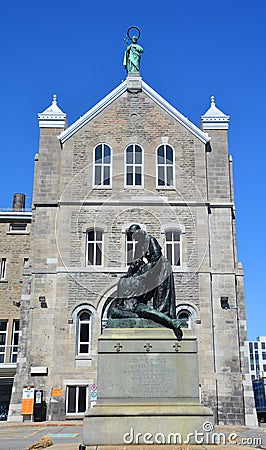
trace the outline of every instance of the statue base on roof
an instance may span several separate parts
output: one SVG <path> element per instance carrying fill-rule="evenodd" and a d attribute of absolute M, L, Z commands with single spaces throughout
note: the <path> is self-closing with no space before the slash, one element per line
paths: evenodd
<path fill-rule="evenodd" d="M 189 331 L 185 331 L 183 340 L 178 342 L 172 330 L 157 327 L 155 328 L 107 328 L 99 338 L 98 357 L 98 404 L 86 412 L 84 420 L 84 433 L 83 444 L 92 446 L 103 445 L 150 444 L 184 444 L 188 438 L 190 443 L 195 443 L 195 431 L 205 434 L 203 424 L 207 422 L 211 425 L 214 418 L 211 410 L 201 405 L 199 401 L 198 361 L 197 352 L 197 340 Z M 202 443 L 206 441 L 203 435 Z"/>

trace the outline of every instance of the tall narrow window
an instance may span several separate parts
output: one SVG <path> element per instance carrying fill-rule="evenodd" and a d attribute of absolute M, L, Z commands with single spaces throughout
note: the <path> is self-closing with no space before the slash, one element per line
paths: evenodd
<path fill-rule="evenodd" d="M 66 405 L 66 413 L 69 414 L 83 414 L 86 410 L 88 407 L 88 386 L 84 385 L 85 386 L 67 386 Z"/>
<path fill-rule="evenodd" d="M 137 241 L 133 239 L 133 236 L 126 233 L 126 264 L 129 265 L 134 259 L 136 245 Z"/>
<path fill-rule="evenodd" d="M 77 327 L 78 325 L 78 330 L 77 354 L 80 355 L 86 355 L 90 353 L 91 336 L 91 332 L 90 315 L 88 311 L 84 310 L 79 313 L 78 318 Z"/>
<path fill-rule="evenodd" d="M 103 233 L 102 231 L 95 228 L 94 229 L 88 230 L 87 233 L 87 249 L 86 264 L 89 265 L 98 266 L 102 266 L 103 262 Z"/>
<path fill-rule="evenodd" d="M 11 358 L 11 363 L 16 363 L 17 361 L 18 350 L 19 332 L 19 320 L 14 320 L 13 325 L 12 339 Z"/>
<path fill-rule="evenodd" d="M 0 280 L 4 280 L 6 277 L 6 258 L 1 258 L 0 273 Z"/>
<path fill-rule="evenodd" d="M 94 186 L 111 186 L 111 149 L 109 145 L 105 144 L 100 144 L 95 147 L 94 152 Z"/>
<path fill-rule="evenodd" d="M 6 361 L 6 355 L 7 345 L 6 347 L 7 340 L 8 322 L 6 321 L 0 321 L 0 363 L 5 363 Z"/>
<path fill-rule="evenodd" d="M 158 187 L 162 186 L 174 186 L 174 153 L 172 147 L 166 144 L 162 144 L 157 150 L 157 181 Z"/>
<path fill-rule="evenodd" d="M 165 250 L 166 258 L 168 259 L 172 266 L 181 266 L 181 236 L 179 231 L 171 230 L 173 231 L 167 231 L 165 234 Z"/>
<path fill-rule="evenodd" d="M 133 144 L 126 147 L 126 186 L 140 186 L 143 184 L 142 175 L 143 169 L 142 171 L 143 159 L 142 149 L 138 144 Z"/>

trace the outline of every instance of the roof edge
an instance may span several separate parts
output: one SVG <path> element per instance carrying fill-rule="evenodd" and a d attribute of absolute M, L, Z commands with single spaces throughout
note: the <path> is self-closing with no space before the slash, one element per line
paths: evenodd
<path fill-rule="evenodd" d="M 64 143 L 76 132 L 84 125 L 98 114 L 105 108 L 115 100 L 123 93 L 127 90 L 127 80 L 125 80 L 105 97 L 93 107 L 59 135 L 58 138 L 62 144 Z M 197 137 L 201 142 L 205 144 L 210 141 L 210 137 L 188 119 L 162 97 L 146 83 L 142 80 L 142 90 L 161 107 L 189 131 Z"/>
<path fill-rule="evenodd" d="M 210 141 L 211 138 L 198 127 L 194 124 L 174 107 L 155 91 L 148 85 L 143 81 L 142 83 L 143 91 L 147 94 L 158 104 L 164 109 L 181 124 L 188 130 L 190 131 L 197 137 L 205 144 Z"/>
<path fill-rule="evenodd" d="M 93 107 L 70 126 L 58 136 L 58 138 L 62 144 L 67 140 L 85 124 L 94 117 L 98 114 L 106 107 L 122 94 L 122 93 L 126 91 L 127 87 L 127 83 L 128 82 L 124 81 Z"/>

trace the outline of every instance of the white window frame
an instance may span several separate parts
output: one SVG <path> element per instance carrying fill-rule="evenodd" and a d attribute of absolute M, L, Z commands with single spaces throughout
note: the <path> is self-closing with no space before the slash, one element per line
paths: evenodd
<path fill-rule="evenodd" d="M 19 347 L 19 320 L 17 319 L 16 318 L 13 322 L 12 337 L 11 356 L 10 355 L 11 361 L 11 363 L 17 363 L 17 358 Z M 15 339 L 16 335 L 17 337 L 18 344 L 15 344 Z M 18 324 L 18 329 L 16 329 L 16 324 Z M 15 361 L 13 361 L 13 359 L 15 356 Z M 16 348 L 17 350 L 15 351 L 14 349 Z"/>
<path fill-rule="evenodd" d="M 93 187 L 96 189 L 108 189 L 112 188 L 112 148 L 109 144 L 105 143 L 99 143 L 94 147 L 93 152 Z M 103 156 L 101 163 L 96 162 L 95 156 L 97 147 L 101 146 L 102 156 L 103 154 L 105 145 L 109 147 L 110 151 L 110 163 L 107 163 L 103 161 Z M 96 167 L 101 167 L 101 183 L 96 185 L 95 180 L 95 175 L 96 175 L 95 171 Z M 105 167 L 109 167 L 109 173 L 110 183 L 108 184 L 103 184 L 104 180 L 103 177 L 104 173 L 104 169 Z"/>
<path fill-rule="evenodd" d="M 171 250 L 172 262 L 174 259 L 174 249 L 175 245 L 178 245 L 179 247 L 179 253 L 180 257 L 179 259 L 180 263 L 177 265 L 171 263 L 171 261 L 169 261 L 171 264 L 173 268 L 178 268 L 182 267 L 182 234 L 181 230 L 177 229 L 166 229 L 165 231 L 164 229 L 165 236 L 165 240 L 164 238 L 165 243 L 164 245 L 165 255 L 166 259 L 168 257 L 167 246 L 170 245 L 171 245 Z M 173 240 L 173 234 L 172 234 L 172 238 L 171 241 L 167 240 L 167 233 L 172 233 L 177 233 L 179 236 L 179 240 L 177 241 Z"/>
<path fill-rule="evenodd" d="M 5 258 L 1 258 L 0 276 L 0 280 L 5 280 L 6 278 L 6 271 L 7 259 Z"/>
<path fill-rule="evenodd" d="M 91 340 L 92 332 L 91 327 L 92 329 L 91 313 L 88 309 L 84 308 L 85 309 L 80 310 L 77 316 L 77 353 L 76 351 L 77 356 L 85 356 L 90 355 L 91 351 Z M 83 342 L 80 340 L 81 324 L 88 324 L 89 328 L 89 338 L 88 342 Z M 83 313 L 87 313 L 89 315 L 89 319 L 84 321 L 80 321 L 80 317 Z M 88 352 L 81 352 L 80 349 L 81 345 L 88 345 Z"/>
<path fill-rule="evenodd" d="M 85 255 L 86 253 L 86 264 L 84 264 L 88 267 L 103 267 L 104 251 L 104 233 L 102 229 L 98 227 L 92 227 L 86 230 L 86 250 Z M 100 244 L 101 254 L 101 264 L 95 264 L 96 260 L 96 256 L 97 244 L 99 247 L 99 243 Z M 89 255 L 89 244 L 93 244 L 93 264 L 90 263 L 88 259 Z M 95 240 L 91 241 L 88 240 L 90 231 L 94 233 L 94 239 Z M 101 240 L 97 239 L 96 238 L 96 232 L 100 232 L 101 234 Z"/>
<path fill-rule="evenodd" d="M 3 355 L 4 355 L 4 360 L 2 361 L 0 361 L 0 364 L 2 364 L 6 363 L 7 352 L 7 348 L 8 330 L 9 324 L 8 320 L 0 320 L 0 322 L 2 322 L 6 323 L 6 330 L 0 330 L 0 335 L 1 335 L 5 336 L 5 340 L 4 344 L 0 344 L 0 356 Z M 2 351 L 2 348 L 4 348 L 4 351 Z"/>
<path fill-rule="evenodd" d="M 23 222 L 16 222 L 14 223 L 10 223 L 9 228 L 9 232 L 12 233 L 17 234 L 21 234 L 28 233 L 27 230 L 27 223 Z"/>
<path fill-rule="evenodd" d="M 157 189 L 173 189 L 175 186 L 175 153 L 174 149 L 171 145 L 167 144 L 161 144 L 157 147 L 156 152 L 156 183 Z M 171 148 L 173 153 L 173 160 L 171 164 L 167 163 L 166 154 L 166 148 L 167 146 Z M 171 184 L 167 184 L 167 169 L 168 167 L 172 167 L 173 175 L 173 183 Z M 160 147 L 164 147 L 164 161 L 163 163 L 159 163 L 159 159 L 158 152 Z M 164 174 L 164 184 L 160 185 L 159 182 L 159 167 L 163 168 Z"/>
<path fill-rule="evenodd" d="M 125 179 L 124 184 L 126 188 L 143 188 L 144 186 L 144 154 L 143 149 L 139 144 L 135 143 L 133 144 L 129 144 L 125 149 Z M 133 184 L 127 184 L 127 179 L 128 167 L 132 167 L 133 180 Z M 140 167 L 141 179 L 141 184 L 136 184 L 135 181 L 136 171 L 136 167 Z M 133 148 L 132 157 L 133 155 L 133 162 L 128 164 L 127 160 L 128 150 L 131 145 Z M 136 156 L 136 146 L 138 146 L 141 150 L 141 164 L 135 162 Z"/>
<path fill-rule="evenodd" d="M 69 416 L 73 415 L 78 416 L 84 416 L 84 414 L 87 409 L 88 409 L 89 403 L 89 385 L 84 383 L 85 384 L 76 383 L 78 384 L 68 384 L 66 387 L 66 415 Z M 79 392 L 80 388 L 84 388 L 85 387 L 86 389 L 86 400 L 85 411 L 79 413 L 77 410 L 79 396 Z M 76 405 L 75 412 L 68 412 L 69 404 L 69 388 L 76 388 L 76 397 L 75 401 Z"/>

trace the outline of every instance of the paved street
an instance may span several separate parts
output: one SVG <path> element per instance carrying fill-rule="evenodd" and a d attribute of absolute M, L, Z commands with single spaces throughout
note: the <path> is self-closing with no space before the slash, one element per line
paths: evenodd
<path fill-rule="evenodd" d="M 79 445 L 82 441 L 82 422 L 77 421 L 75 422 L 48 422 L 38 423 L 16 424 L 4 422 L 0 422 L 0 450 L 25 450 L 28 446 L 37 442 L 44 436 L 51 436 L 53 443 L 51 449 L 58 450 L 78 450 Z M 225 436 L 226 440 L 226 447 L 236 444 L 248 447 L 264 448 L 266 450 L 266 424 L 256 429 L 250 429 L 246 427 L 228 427 L 226 426 L 216 427 L 214 431 L 220 435 Z M 154 449 L 172 448 L 176 450 L 177 446 L 151 445 L 134 446 L 134 450 Z M 100 446 L 98 450 L 115 450 L 119 448 L 125 450 L 130 447 L 124 446 L 119 447 L 113 446 L 108 447 Z M 204 446 L 198 446 L 197 449 L 207 448 L 205 444 Z M 209 450 L 214 448 L 210 445 Z M 88 446 L 86 450 L 91 450 Z M 220 444 L 224 444 L 221 440 Z M 221 449 L 225 447 L 221 445 Z M 219 450 L 216 444 L 216 449 Z"/>
<path fill-rule="evenodd" d="M 51 437 L 54 444 L 70 444 L 73 450 L 78 449 L 79 444 L 82 442 L 82 421 L 75 423 L 67 423 L 69 422 L 55 423 L 47 422 L 31 424 L 11 424 L 6 422 L 0 423 L 0 450 L 25 450 L 26 447 L 38 441 L 42 437 L 47 435 Z"/>

